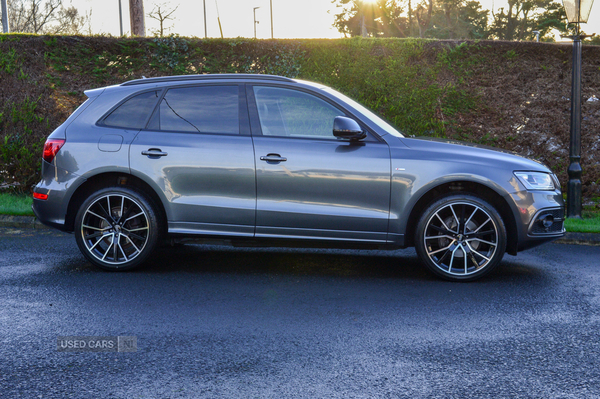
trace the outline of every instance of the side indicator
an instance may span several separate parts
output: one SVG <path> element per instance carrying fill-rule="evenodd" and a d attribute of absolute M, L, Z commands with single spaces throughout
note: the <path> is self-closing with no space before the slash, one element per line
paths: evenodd
<path fill-rule="evenodd" d="M 33 198 L 35 199 L 42 200 L 47 200 L 49 195 L 45 194 L 34 192 L 33 194 Z"/>

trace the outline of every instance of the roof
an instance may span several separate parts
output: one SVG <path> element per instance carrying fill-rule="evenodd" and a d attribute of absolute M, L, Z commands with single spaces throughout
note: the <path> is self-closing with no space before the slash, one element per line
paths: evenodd
<path fill-rule="evenodd" d="M 145 78 L 128 81 L 120 85 L 123 86 L 128 86 L 155 83 L 170 82 L 191 81 L 222 80 L 228 79 L 247 80 L 266 80 L 277 81 L 294 82 L 294 80 L 286 77 L 262 74 L 202 74 L 198 75 L 182 75 L 161 77 Z"/>

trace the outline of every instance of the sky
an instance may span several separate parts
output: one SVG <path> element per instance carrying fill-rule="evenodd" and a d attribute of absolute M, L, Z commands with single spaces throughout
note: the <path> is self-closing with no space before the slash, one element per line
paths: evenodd
<path fill-rule="evenodd" d="M 178 8 L 173 15 L 176 19 L 165 24 L 174 28 L 169 32 L 185 36 L 204 37 L 204 22 L 203 1 L 206 3 L 207 32 L 209 37 L 220 37 L 217 17 L 219 14 L 224 37 L 254 37 L 253 7 L 261 7 L 256 10 L 256 33 L 257 38 L 271 38 L 270 0 L 179 0 L 164 1 L 144 0 L 144 8 L 146 15 L 158 4 L 166 5 L 167 9 Z M 273 31 L 275 38 L 337 38 L 342 37 L 332 25 L 334 19 L 335 5 L 331 4 L 331 0 L 273 0 Z M 92 33 L 108 33 L 119 36 L 119 27 L 118 0 L 64 0 L 65 4 L 72 3 L 82 13 L 91 11 Z M 121 0 L 123 12 L 123 27 L 125 35 L 130 32 L 129 15 L 129 0 Z M 146 28 L 147 34 L 158 27 L 158 22 L 146 16 Z M 332 13 L 327 13 L 330 9 L 334 10 Z"/>
<path fill-rule="evenodd" d="M 335 14 L 339 12 L 330 0 L 162 0 L 144 0 L 145 13 L 148 14 L 158 4 L 169 10 L 178 7 L 173 15 L 176 19 L 166 22 L 166 26 L 173 28 L 167 33 L 175 33 L 184 36 L 204 37 L 204 22 L 203 1 L 206 5 L 207 31 L 209 37 L 220 37 L 217 17 L 220 17 L 224 37 L 254 37 L 253 7 L 261 7 L 256 10 L 256 37 L 264 39 L 271 37 L 270 1 L 273 8 L 273 34 L 275 38 L 339 38 L 343 36 L 332 26 Z M 103 33 L 118 36 L 120 32 L 119 25 L 119 0 L 63 0 L 65 5 L 72 4 L 83 14 L 91 12 L 91 23 L 92 33 Z M 600 34 L 600 4 L 592 8 L 589 24 L 582 24 L 584 32 Z M 129 17 L 129 0 L 121 0 L 123 13 L 123 27 L 125 35 L 130 32 Z M 501 8 L 506 0 L 479 0 L 484 8 Z M 146 29 L 148 36 L 158 27 L 158 22 L 146 16 Z"/>

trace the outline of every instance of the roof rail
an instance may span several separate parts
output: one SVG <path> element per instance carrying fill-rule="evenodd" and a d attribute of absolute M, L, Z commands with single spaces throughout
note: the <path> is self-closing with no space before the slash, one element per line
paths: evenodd
<path fill-rule="evenodd" d="M 183 75 L 160 77 L 138 79 L 125 82 L 120 85 L 123 86 L 128 86 L 144 84 L 180 81 L 207 80 L 236 79 L 267 80 L 293 82 L 293 80 L 289 78 L 280 76 L 263 74 L 202 74 L 198 75 Z"/>

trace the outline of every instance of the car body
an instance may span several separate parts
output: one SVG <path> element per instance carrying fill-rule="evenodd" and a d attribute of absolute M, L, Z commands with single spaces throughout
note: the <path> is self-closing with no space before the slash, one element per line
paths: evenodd
<path fill-rule="evenodd" d="M 75 234 L 80 249 L 91 262 L 104 269 L 123 270 L 140 265 L 163 239 L 215 239 L 237 245 L 312 246 L 392 249 L 414 246 L 426 266 L 440 277 L 452 280 L 473 280 L 493 270 L 506 251 L 511 254 L 563 236 L 564 205 L 558 180 L 544 164 L 509 153 L 453 141 L 406 137 L 358 103 L 328 87 L 315 83 L 267 75 L 226 74 L 180 76 L 134 80 L 119 85 L 86 91 L 88 99 L 49 137 L 45 146 L 41 181 L 34 187 L 34 210 L 41 223 Z"/>

